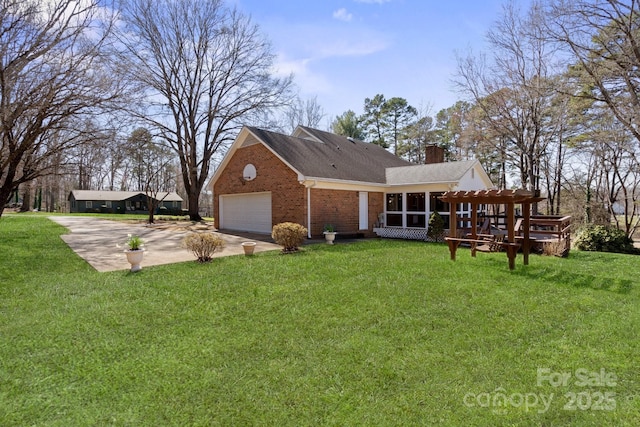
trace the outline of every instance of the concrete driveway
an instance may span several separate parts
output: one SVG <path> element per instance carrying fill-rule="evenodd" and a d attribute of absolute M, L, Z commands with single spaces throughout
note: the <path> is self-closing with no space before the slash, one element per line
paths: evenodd
<path fill-rule="evenodd" d="M 60 236 L 69 246 L 73 250 L 99 272 L 125 270 L 130 268 L 124 252 L 128 235 L 139 235 L 144 241 L 145 253 L 142 267 L 188 261 L 195 261 L 196 257 L 189 251 L 182 247 L 182 239 L 192 231 L 182 227 L 176 227 L 169 229 L 160 225 L 149 225 L 145 224 L 106 220 L 94 217 L 66 216 L 51 216 L 51 220 L 67 228 L 70 233 Z M 226 243 L 221 251 L 214 253 L 214 257 L 235 255 L 244 253 L 241 243 L 245 241 L 256 241 L 255 252 L 281 249 L 280 245 L 273 244 L 269 235 L 238 235 L 226 233 L 218 233 Z"/>

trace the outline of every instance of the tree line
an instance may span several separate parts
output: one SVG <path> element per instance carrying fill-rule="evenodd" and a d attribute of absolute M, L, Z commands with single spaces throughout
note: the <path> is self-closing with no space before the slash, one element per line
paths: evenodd
<path fill-rule="evenodd" d="M 640 148 L 640 90 L 640 3 L 611 0 L 533 2 L 527 10 L 520 10 L 514 2 L 506 3 L 499 18 L 487 34 L 489 53 L 458 55 L 458 68 L 453 80 L 463 99 L 433 115 L 420 113 L 403 98 L 386 99 L 381 93 L 365 100 L 362 115 L 349 110 L 336 118 L 331 125 L 334 132 L 376 143 L 413 162 L 422 163 L 425 144 L 435 144 L 445 149 L 449 160 L 479 159 L 498 188 L 514 186 L 538 192 L 547 197 L 544 209 L 547 214 L 572 213 L 578 222 L 614 224 L 631 236 L 639 224 L 640 166 L 638 155 Z"/>
<path fill-rule="evenodd" d="M 290 132 L 298 124 L 317 127 L 325 116 L 316 99 L 302 100 L 296 95 L 293 76 L 277 77 L 272 72 L 275 56 L 266 37 L 250 18 L 220 0 L 88 0 L 81 2 L 73 0 L 0 0 L 0 212 L 21 193 L 25 206 L 44 203 L 49 210 L 59 205 L 61 188 L 164 190 L 177 189 L 187 200 L 191 219 L 199 219 L 201 195 L 209 175 L 244 123 Z M 547 197 L 546 212 L 552 214 L 570 211 L 585 222 L 615 222 L 630 235 L 638 225 L 637 203 L 640 168 L 638 163 L 640 94 L 639 4 L 634 0 L 535 1 L 523 11 L 512 2 L 505 4 L 501 15 L 487 34 L 488 53 L 458 55 L 458 67 L 453 79 L 462 100 L 432 115 L 430 108 L 410 106 L 406 99 L 378 94 L 364 100 L 362 115 L 347 110 L 328 126 L 335 132 L 380 145 L 413 162 L 423 163 L 426 144 L 437 144 L 446 150 L 448 160 L 479 159 L 498 187 L 516 186 L 538 191 Z"/>
<path fill-rule="evenodd" d="M 149 185 L 149 164 L 170 152 L 177 173 L 174 179 L 187 199 L 190 218 L 198 220 L 200 196 L 215 160 L 235 136 L 244 122 L 269 123 L 274 110 L 290 104 L 293 98 L 292 76 L 276 77 L 271 72 L 275 57 L 266 38 L 245 14 L 219 0 L 88 0 L 80 2 L 73 0 L 0 0 L 0 132 L 2 139 L 0 150 L 0 213 L 21 189 L 26 196 L 30 185 L 49 186 L 53 195 L 63 175 L 77 188 L 96 187 L 108 189 L 141 188 L 144 180 Z M 145 129 L 157 150 L 139 157 L 141 147 L 132 143 L 135 129 Z M 161 161 L 153 167 L 169 168 L 172 163 Z M 156 175 L 168 188 L 172 183 Z M 30 207 L 30 201 L 23 199 L 23 206 Z"/>

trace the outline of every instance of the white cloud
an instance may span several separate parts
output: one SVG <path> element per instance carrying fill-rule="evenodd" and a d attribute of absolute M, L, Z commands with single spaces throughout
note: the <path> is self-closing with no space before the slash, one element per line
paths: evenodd
<path fill-rule="evenodd" d="M 393 42 L 388 35 L 378 30 L 357 24 L 346 26 L 334 20 L 333 23 L 301 23 L 285 25 L 272 25 L 273 30 L 269 32 L 275 40 L 277 58 L 274 67 L 274 71 L 277 75 L 282 76 L 293 74 L 295 83 L 300 89 L 302 94 L 328 94 L 335 90 L 336 73 L 333 68 L 337 60 L 344 58 L 364 58 L 388 49 Z"/>
<path fill-rule="evenodd" d="M 324 75 L 314 72 L 310 65 L 313 60 L 309 58 L 297 59 L 288 58 L 285 54 L 280 53 L 277 58 L 276 64 L 274 64 L 274 74 L 280 77 L 284 77 L 294 73 L 296 85 L 300 87 L 303 92 L 311 92 L 316 93 L 329 92 L 332 86 Z"/>
<path fill-rule="evenodd" d="M 387 49 L 391 43 L 388 35 L 377 30 L 364 27 L 358 25 L 346 26 L 336 24 L 332 25 L 302 24 L 287 29 L 291 32 L 286 34 L 288 55 L 294 57 L 305 57 L 315 61 L 328 58 L 369 55 Z M 304 34 L 304 37 L 295 37 L 296 34 Z"/>
<path fill-rule="evenodd" d="M 349 22 L 352 20 L 353 16 L 352 14 L 348 12 L 346 8 L 341 8 L 333 12 L 333 18 L 337 19 L 342 21 Z"/>
<path fill-rule="evenodd" d="M 363 38 L 361 39 L 339 39 L 327 40 L 321 43 L 318 43 L 315 49 L 316 56 L 319 58 L 345 57 L 352 56 L 363 56 L 372 54 L 386 49 L 389 44 L 386 40 L 371 38 L 372 39 Z"/>

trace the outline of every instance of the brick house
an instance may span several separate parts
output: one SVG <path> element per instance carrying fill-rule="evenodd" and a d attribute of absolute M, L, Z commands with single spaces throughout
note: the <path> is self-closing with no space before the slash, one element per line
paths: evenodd
<path fill-rule="evenodd" d="M 404 230 L 413 235 L 416 229 L 426 232 L 426 225 L 431 209 L 442 209 L 435 197 L 445 191 L 485 189 L 491 187 L 490 179 L 477 161 L 472 161 L 417 165 L 406 161 L 378 146 L 316 129 L 300 126 L 290 136 L 247 126 L 241 130 L 207 186 L 213 195 L 213 207 L 217 225 L 220 229 L 269 233 L 273 225 L 287 221 L 299 223 L 308 228 L 310 237 L 321 237 L 325 224 L 332 224 L 339 234 L 373 236 L 382 229 Z"/>

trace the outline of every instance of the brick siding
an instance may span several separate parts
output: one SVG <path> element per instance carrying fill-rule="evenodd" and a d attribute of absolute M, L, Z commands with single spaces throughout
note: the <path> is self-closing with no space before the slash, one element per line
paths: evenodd
<path fill-rule="evenodd" d="M 312 235 L 316 236 L 321 234 L 325 224 L 332 224 L 337 232 L 350 234 L 361 233 L 369 237 L 374 235 L 372 231 L 373 225 L 377 221 L 379 213 L 383 212 L 383 193 L 377 192 L 368 192 L 368 230 L 359 230 L 359 192 L 355 191 L 320 189 L 311 189 Z"/>
<path fill-rule="evenodd" d="M 236 194 L 272 191 L 272 224 L 288 221 L 295 222 L 306 225 L 306 189 L 297 181 L 297 174 L 288 167 L 262 144 L 256 144 L 238 149 L 228 163 L 223 173 L 214 185 L 214 217 L 219 219 L 219 194 Z M 256 178 L 250 181 L 243 180 L 243 168 L 250 163 L 256 167 L 257 173 Z"/>
<path fill-rule="evenodd" d="M 293 171 L 262 144 L 254 144 L 247 147 L 239 148 L 229 161 L 223 173 L 214 185 L 214 217 L 219 219 L 219 195 L 236 194 L 271 191 L 272 196 L 272 224 L 288 221 L 295 222 L 307 226 L 307 189 L 299 183 L 297 174 Z M 363 233 L 367 236 L 374 236 L 372 229 L 384 207 L 382 192 L 369 192 L 369 231 L 359 231 L 359 191 L 317 189 L 311 188 L 311 237 L 322 237 L 322 232 L 325 224 L 333 224 L 338 233 Z M 243 169 L 249 162 L 257 168 L 257 177 L 250 181 L 243 180 Z"/>

